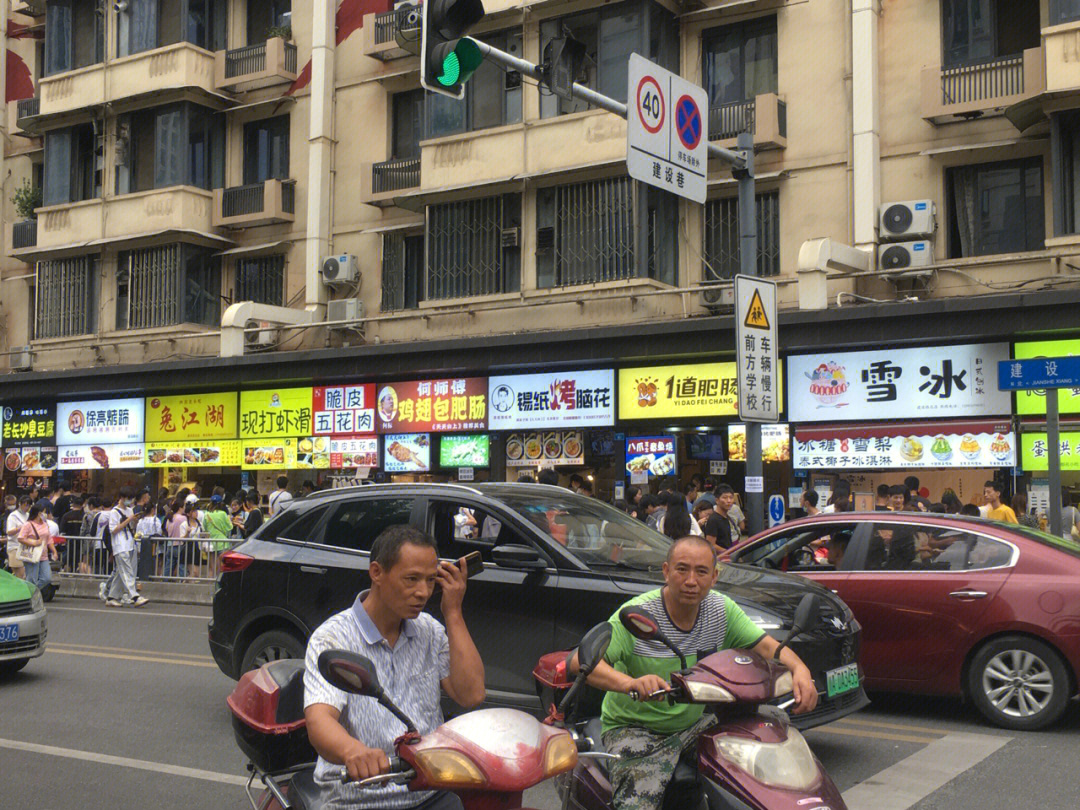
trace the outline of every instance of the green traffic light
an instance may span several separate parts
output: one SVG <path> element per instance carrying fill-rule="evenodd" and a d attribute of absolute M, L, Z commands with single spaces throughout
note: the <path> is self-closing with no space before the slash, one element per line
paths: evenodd
<path fill-rule="evenodd" d="M 483 55 L 474 41 L 469 38 L 462 38 L 453 43 L 450 51 L 443 56 L 440 71 L 436 78 L 442 86 L 451 87 L 467 81 L 483 61 Z"/>
<path fill-rule="evenodd" d="M 437 79 L 443 86 L 449 87 L 457 84 L 460 76 L 461 70 L 460 62 L 456 52 L 451 52 L 443 61 L 442 70 Z"/>

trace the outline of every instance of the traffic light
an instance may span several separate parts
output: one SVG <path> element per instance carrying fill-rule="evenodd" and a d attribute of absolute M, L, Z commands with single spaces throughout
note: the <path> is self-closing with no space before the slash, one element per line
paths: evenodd
<path fill-rule="evenodd" d="M 464 85 L 483 61 L 483 55 L 476 43 L 464 35 L 483 18 L 485 13 L 482 0 L 426 0 L 423 5 L 422 42 L 420 58 L 421 84 L 425 89 L 460 99 L 464 97 Z"/>

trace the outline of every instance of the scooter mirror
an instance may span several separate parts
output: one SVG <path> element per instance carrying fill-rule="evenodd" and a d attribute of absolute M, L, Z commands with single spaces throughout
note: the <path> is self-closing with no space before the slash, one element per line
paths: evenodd
<path fill-rule="evenodd" d="M 821 609 L 819 596 L 809 592 L 803 596 L 797 606 L 795 611 L 791 636 L 797 635 L 813 628 L 820 614 Z"/>
<path fill-rule="evenodd" d="M 612 634 L 612 625 L 608 622 L 602 622 L 589 630 L 579 643 L 578 650 L 579 669 L 586 674 L 591 673 L 602 659 L 608 648 Z"/>
<path fill-rule="evenodd" d="M 371 697 L 378 697 L 383 691 L 379 683 L 374 664 L 364 656 L 346 650 L 330 649 L 321 653 L 318 660 L 318 668 L 323 677 L 334 687 L 346 692 Z"/>
<path fill-rule="evenodd" d="M 622 624 L 635 638 L 648 641 L 657 637 L 660 632 L 658 623 L 648 610 L 638 607 L 625 607 L 619 611 L 619 617 Z"/>

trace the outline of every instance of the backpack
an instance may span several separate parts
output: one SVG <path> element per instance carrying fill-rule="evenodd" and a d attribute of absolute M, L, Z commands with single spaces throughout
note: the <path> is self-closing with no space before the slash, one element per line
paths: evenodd
<path fill-rule="evenodd" d="M 101 531 L 99 538 L 111 555 L 113 553 L 111 532 L 108 520 L 108 515 L 113 509 L 99 512 L 95 519 L 93 527 L 93 534 L 97 535 L 99 530 Z M 101 522 L 104 517 L 104 523 Z"/>

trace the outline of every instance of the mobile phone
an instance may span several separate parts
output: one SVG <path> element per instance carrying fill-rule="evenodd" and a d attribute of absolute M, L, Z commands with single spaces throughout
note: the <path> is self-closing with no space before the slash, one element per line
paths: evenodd
<path fill-rule="evenodd" d="M 471 578 L 483 571 L 484 565 L 481 553 L 477 550 L 468 554 L 464 558 L 466 565 L 466 577 Z"/>

